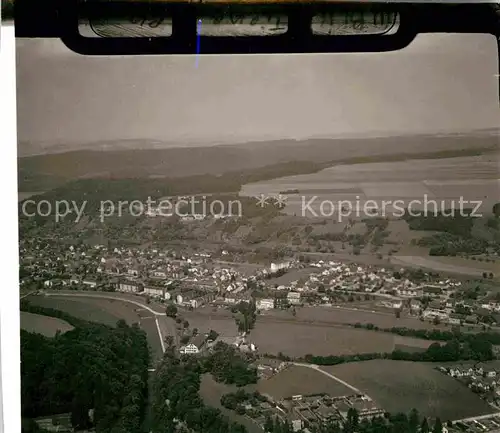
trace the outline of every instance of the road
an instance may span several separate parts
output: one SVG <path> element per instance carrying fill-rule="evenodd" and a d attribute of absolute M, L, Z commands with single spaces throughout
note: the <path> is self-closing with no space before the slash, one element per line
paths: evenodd
<path fill-rule="evenodd" d="M 45 292 L 44 295 L 47 296 L 72 297 L 102 298 L 103 299 L 117 300 L 118 299 L 124 302 L 131 303 L 140 307 L 150 312 L 156 316 L 166 316 L 165 312 L 162 313 L 154 310 L 144 303 L 143 303 L 119 296 L 107 295 L 103 295 L 95 293 L 75 293 L 69 292 L 71 293 L 63 292 Z"/>
<path fill-rule="evenodd" d="M 325 375 L 343 385 L 355 392 L 356 394 L 360 394 L 365 395 L 365 393 L 346 382 L 335 376 L 321 369 L 320 365 L 302 363 L 292 362 L 289 363 L 294 365 L 308 368 L 313 369 Z"/>

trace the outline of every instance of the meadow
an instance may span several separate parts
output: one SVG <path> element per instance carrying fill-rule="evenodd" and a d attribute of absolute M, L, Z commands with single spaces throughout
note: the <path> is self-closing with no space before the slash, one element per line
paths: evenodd
<path fill-rule="evenodd" d="M 259 381 L 257 388 L 260 393 L 269 395 L 276 400 L 279 400 L 297 395 L 309 395 L 326 393 L 331 396 L 341 396 L 354 394 L 353 391 L 341 384 L 321 373 L 310 368 L 292 365 L 268 379 Z"/>
<path fill-rule="evenodd" d="M 33 333 L 38 333 L 48 337 L 54 337 L 57 331 L 63 333 L 72 330 L 72 326 L 63 320 L 56 318 L 25 312 L 20 312 L 20 325 L 23 330 Z"/>
<path fill-rule="evenodd" d="M 452 378 L 441 373 L 434 368 L 436 364 L 386 360 L 374 360 L 362 362 L 352 363 L 321 368 L 358 388 L 367 394 L 380 406 L 390 412 L 407 412 L 412 408 L 417 409 L 421 414 L 431 417 L 440 417 L 443 421 L 459 419 L 496 412 L 493 408 L 465 386 Z"/>
<path fill-rule="evenodd" d="M 162 355 L 161 344 L 153 314 L 132 304 L 116 299 L 117 300 L 80 297 L 78 299 L 66 297 L 62 296 L 41 297 L 43 296 L 28 297 L 31 304 L 52 308 L 66 312 L 78 318 L 114 327 L 119 320 L 124 320 L 130 325 L 136 323 L 146 332 L 149 344 L 154 358 L 159 359 Z"/>

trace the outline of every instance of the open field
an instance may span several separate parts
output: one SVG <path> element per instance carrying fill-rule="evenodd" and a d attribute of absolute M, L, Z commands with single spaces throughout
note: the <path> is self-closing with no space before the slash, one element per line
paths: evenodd
<path fill-rule="evenodd" d="M 116 322 L 122 319 L 130 324 L 139 322 L 140 316 L 134 312 L 132 307 L 123 302 L 104 299 L 87 298 L 83 297 L 79 298 L 70 298 L 58 297 L 30 296 L 28 299 L 31 304 L 49 308 L 52 308 L 66 312 L 78 318 L 111 326 L 116 325 Z"/>
<path fill-rule="evenodd" d="M 258 317 L 257 323 L 287 323 L 322 326 L 341 325 L 353 325 L 357 323 L 367 324 L 371 323 L 381 328 L 404 327 L 415 329 L 449 329 L 448 325 L 442 324 L 437 326 L 428 322 L 423 322 L 416 318 L 403 316 L 398 319 L 393 312 L 387 312 L 375 311 L 375 306 L 373 311 L 354 310 L 357 304 L 348 304 L 349 308 L 324 307 L 316 306 L 296 308 L 296 317 L 290 311 L 274 310 L 262 312 Z M 193 311 L 183 313 L 190 322 L 197 322 L 206 327 L 206 322 L 210 321 L 213 326 L 220 326 L 222 329 L 231 325 L 216 324 L 216 322 L 225 320 L 235 322 L 231 318 L 231 313 L 225 309 L 219 309 L 215 310 L 209 306 L 199 308 Z"/>
<path fill-rule="evenodd" d="M 292 195 L 288 198 L 285 211 L 310 218 L 321 214 L 321 202 L 330 201 L 337 204 L 345 199 L 351 206 L 351 216 L 355 216 L 355 210 L 363 209 L 365 203 L 369 200 L 376 200 L 379 214 L 387 216 L 395 212 L 399 215 L 401 204 L 393 205 L 396 200 L 402 200 L 406 205 L 413 200 L 419 200 L 412 203 L 414 209 L 423 209 L 426 196 L 449 206 L 452 199 L 458 200 L 460 196 L 467 201 L 481 200 L 480 212 L 490 214 L 493 205 L 498 197 L 498 160 L 495 153 L 490 151 L 481 154 L 462 156 L 449 154 L 447 158 L 422 158 L 416 155 L 411 159 L 391 161 L 388 157 L 385 161 L 370 162 L 347 164 L 338 164 L 313 173 L 288 176 L 243 185 L 241 194 L 247 196 L 255 196 L 259 194 L 273 195 L 285 190 L 298 189 L 301 193 Z M 314 194 L 303 194 L 313 189 Z M 387 204 L 382 204 L 382 200 L 388 200 Z M 334 218 L 338 217 L 338 206 Z M 308 206 L 304 206 L 304 199 Z"/>
<path fill-rule="evenodd" d="M 499 266 L 498 263 L 484 263 L 457 258 L 443 260 L 445 258 L 435 258 L 416 256 L 393 256 L 391 259 L 391 263 L 395 265 L 407 266 L 431 270 L 437 272 L 442 272 L 448 274 L 470 275 L 476 277 L 481 277 L 484 271 L 498 271 Z"/>
<path fill-rule="evenodd" d="M 261 353 L 277 354 L 281 352 L 286 355 L 294 357 L 310 354 L 317 355 L 344 355 L 360 353 L 387 352 L 394 350 L 396 336 L 392 334 L 337 326 L 320 326 L 290 323 L 261 323 L 257 321 L 255 329 L 251 331 L 249 339 L 256 344 Z M 398 345 L 404 342 L 405 346 L 420 348 L 425 344 L 427 348 L 432 342 L 408 337 L 398 337 Z"/>
<path fill-rule="evenodd" d="M 446 329 L 446 325 L 436 326 L 428 322 L 423 322 L 416 318 L 408 317 L 404 317 L 396 318 L 395 314 L 379 312 L 357 311 L 328 307 L 305 307 L 296 310 L 296 319 L 303 320 L 309 320 L 323 322 L 349 324 L 353 325 L 359 322 L 363 324 L 371 323 L 381 328 L 402 327 L 406 327 L 414 329 Z"/>
<path fill-rule="evenodd" d="M 500 261 L 498 260 L 495 262 L 487 262 L 475 260 L 468 259 L 460 257 L 440 257 L 436 256 L 431 258 L 432 260 L 439 263 L 448 264 L 461 267 L 472 267 L 479 270 L 490 272 L 496 272 L 500 271 Z"/>
<path fill-rule="evenodd" d="M 321 368 L 365 392 L 377 402 L 381 407 L 390 412 L 407 412 L 412 408 L 416 408 L 421 414 L 432 417 L 440 417 L 443 421 L 481 415 L 496 411 L 466 387 L 455 380 L 435 370 L 433 364 L 386 360 L 373 360 L 369 361 L 332 366 L 326 366 Z"/>
<path fill-rule="evenodd" d="M 118 300 L 102 299 L 88 297 L 70 298 L 65 298 L 63 294 L 62 296 L 52 296 L 48 297 L 36 296 L 29 297 L 30 303 L 41 306 L 60 310 L 82 319 L 112 326 L 116 325 L 118 320 L 124 320 L 129 324 L 137 323 L 147 334 L 148 341 L 152 351 L 153 357 L 157 360 L 162 354 L 161 345 L 155 321 L 153 314 L 132 304 Z"/>
<path fill-rule="evenodd" d="M 353 393 L 350 389 L 321 373 L 313 369 L 299 366 L 292 365 L 269 379 L 259 381 L 257 388 L 260 393 L 270 395 L 276 400 L 291 397 L 298 394 L 307 395 L 325 393 L 334 396 L 350 395 Z"/>
<path fill-rule="evenodd" d="M 182 317 L 188 320 L 191 328 L 197 328 L 201 332 L 208 332 L 212 330 L 216 331 L 220 336 L 227 337 L 238 336 L 238 330 L 235 321 L 232 317 L 230 311 L 226 310 L 218 310 L 215 312 L 210 308 L 204 309 L 203 314 L 199 314 L 198 310 L 182 312 Z"/>
<path fill-rule="evenodd" d="M 61 331 L 63 333 L 72 330 L 72 326 L 63 320 L 56 318 L 25 312 L 20 312 L 20 321 L 21 329 L 33 333 L 38 333 L 50 337 L 54 337 L 57 331 Z"/>
<path fill-rule="evenodd" d="M 415 352 L 423 352 L 427 350 L 430 345 L 437 341 L 426 340 L 400 336 L 398 335 L 394 335 L 394 350 L 399 350 L 412 353 Z M 437 342 L 443 344 L 445 343 L 439 342 Z"/>
<path fill-rule="evenodd" d="M 234 412 L 223 407 L 220 403 L 221 397 L 225 394 L 237 391 L 237 387 L 216 382 L 210 374 L 205 374 L 201 376 L 200 393 L 201 396 L 207 406 L 215 407 L 221 410 L 223 414 L 233 421 L 244 425 L 247 429 L 249 433 L 263 433 L 262 429 L 255 423 L 247 417 L 239 415 Z M 255 387 L 251 385 L 244 388 L 248 392 L 253 391 Z"/>

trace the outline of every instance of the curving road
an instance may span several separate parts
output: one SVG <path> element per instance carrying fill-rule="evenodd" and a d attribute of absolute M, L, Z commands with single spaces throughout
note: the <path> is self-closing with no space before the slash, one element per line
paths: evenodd
<path fill-rule="evenodd" d="M 160 312 L 153 309 L 149 306 L 144 303 L 134 300 L 118 295 L 91 293 L 53 292 L 44 292 L 44 296 L 63 297 L 72 297 L 95 298 L 114 300 L 117 300 L 133 304 L 155 315 L 155 322 L 163 354 L 166 349 L 163 334 L 158 320 L 158 316 L 166 316 L 166 312 Z M 174 327 L 170 330 L 170 332 L 177 341 L 177 334 Z M 164 329 L 168 329 L 167 324 Z M 169 332 L 165 333 L 169 334 Z"/>
<path fill-rule="evenodd" d="M 98 298 L 114 300 L 122 300 L 120 301 L 131 303 L 140 307 L 148 311 L 157 316 L 166 316 L 166 313 L 161 313 L 154 310 L 145 304 L 126 298 L 119 296 L 105 295 L 86 293 L 77 293 L 55 292 L 56 293 L 45 292 L 44 294 L 45 296 L 74 297 L 83 297 Z"/>
<path fill-rule="evenodd" d="M 320 365 L 294 362 L 289 363 L 294 365 L 308 368 L 313 369 L 325 375 L 343 385 L 355 392 L 357 394 L 361 394 L 365 395 L 365 393 L 346 382 L 335 376 L 321 369 Z"/>

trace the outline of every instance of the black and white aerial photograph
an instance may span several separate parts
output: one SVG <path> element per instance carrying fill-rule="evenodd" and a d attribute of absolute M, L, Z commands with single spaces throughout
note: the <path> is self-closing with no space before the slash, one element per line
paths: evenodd
<path fill-rule="evenodd" d="M 285 55 L 85 56 L 70 51 L 59 39 L 17 39 L 18 181 L 22 432 L 165 433 L 488 433 L 500 432 L 500 116 L 497 39 L 490 34 L 420 34 L 408 47 L 395 52 Z"/>

